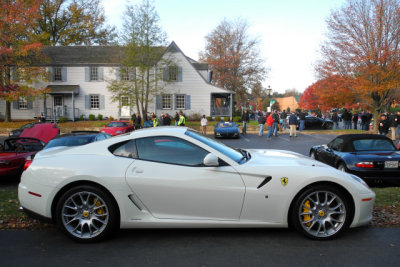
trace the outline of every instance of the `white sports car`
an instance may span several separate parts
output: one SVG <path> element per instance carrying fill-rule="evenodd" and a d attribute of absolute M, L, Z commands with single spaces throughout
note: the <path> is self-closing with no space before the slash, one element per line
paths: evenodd
<path fill-rule="evenodd" d="M 362 180 L 356 176 L 341 172 L 329 166 L 293 152 L 277 150 L 253 150 L 233 149 L 184 127 L 159 127 L 135 131 L 129 134 L 77 147 L 60 147 L 39 152 L 30 166 L 23 174 L 19 186 L 19 197 L 21 208 L 31 215 L 53 221 L 70 237 L 81 242 L 97 241 L 107 237 L 117 228 L 220 227 L 283 227 L 292 226 L 308 237 L 321 240 L 336 237 L 348 228 L 367 224 L 371 220 L 375 194 Z"/>

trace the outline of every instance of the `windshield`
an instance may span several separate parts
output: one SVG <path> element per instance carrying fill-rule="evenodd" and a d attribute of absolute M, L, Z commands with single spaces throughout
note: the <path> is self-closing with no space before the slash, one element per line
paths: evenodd
<path fill-rule="evenodd" d="M 361 140 L 355 140 L 353 141 L 353 145 L 355 149 L 355 151 L 394 151 L 396 150 L 392 142 L 388 140 L 384 139 L 363 139 Z"/>
<path fill-rule="evenodd" d="M 47 149 L 54 147 L 63 146 L 79 146 L 84 145 L 90 143 L 94 141 L 95 136 L 69 136 L 71 137 L 66 137 L 54 139 L 49 142 L 45 147 L 44 150 Z"/>
<path fill-rule="evenodd" d="M 106 125 L 108 126 L 105 127 L 123 127 L 127 126 L 126 123 L 122 122 L 112 122 Z"/>
<path fill-rule="evenodd" d="M 188 130 L 185 134 L 209 146 L 216 150 L 235 161 L 236 162 L 240 163 L 241 162 L 243 158 L 243 154 L 241 152 L 234 149 L 224 144 L 217 141 L 198 134 L 192 131 Z"/>

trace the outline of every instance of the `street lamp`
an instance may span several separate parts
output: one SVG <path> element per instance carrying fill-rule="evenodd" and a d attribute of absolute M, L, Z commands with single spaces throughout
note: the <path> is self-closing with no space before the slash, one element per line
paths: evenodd
<path fill-rule="evenodd" d="M 272 89 L 271 89 L 269 84 L 267 89 L 266 89 L 268 96 L 269 99 L 271 96 Z"/>

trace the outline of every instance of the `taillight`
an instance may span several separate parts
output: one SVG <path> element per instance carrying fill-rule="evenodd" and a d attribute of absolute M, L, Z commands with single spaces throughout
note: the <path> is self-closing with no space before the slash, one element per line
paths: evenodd
<path fill-rule="evenodd" d="M 360 162 L 358 163 L 354 166 L 361 168 L 374 168 L 374 166 L 373 162 Z"/>
<path fill-rule="evenodd" d="M 32 160 L 26 160 L 24 166 L 24 172 L 28 167 L 29 169 L 30 164 L 31 166 Z"/>

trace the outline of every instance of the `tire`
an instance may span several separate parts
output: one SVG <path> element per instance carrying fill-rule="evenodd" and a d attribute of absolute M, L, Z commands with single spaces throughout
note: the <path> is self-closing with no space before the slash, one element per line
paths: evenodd
<path fill-rule="evenodd" d="M 328 240 L 336 237 L 344 233 L 348 229 L 353 217 L 352 207 L 349 200 L 347 198 L 340 190 L 333 186 L 327 185 L 318 185 L 310 188 L 301 193 L 295 200 L 293 208 L 291 210 L 291 222 L 298 231 L 310 239 L 319 240 Z"/>
<path fill-rule="evenodd" d="M 347 172 L 347 168 L 345 164 L 346 163 L 341 162 L 337 167 L 338 170 L 343 172 Z"/>
<path fill-rule="evenodd" d="M 110 194 L 96 187 L 88 185 L 83 185 L 72 188 L 63 194 L 57 204 L 56 211 L 56 221 L 59 228 L 70 238 L 76 241 L 84 243 L 97 242 L 106 238 L 117 229 L 119 221 L 118 218 L 118 208 Z"/>
<path fill-rule="evenodd" d="M 310 158 L 317 160 L 316 154 L 314 150 L 310 151 Z"/>
<path fill-rule="evenodd" d="M 331 130 L 333 128 L 333 124 L 330 124 L 330 123 L 326 125 L 326 129 L 329 130 Z"/>

